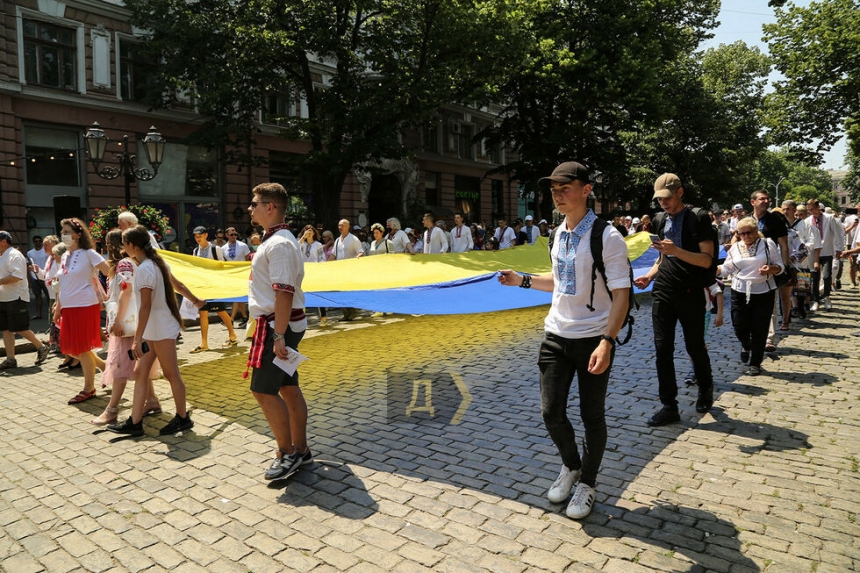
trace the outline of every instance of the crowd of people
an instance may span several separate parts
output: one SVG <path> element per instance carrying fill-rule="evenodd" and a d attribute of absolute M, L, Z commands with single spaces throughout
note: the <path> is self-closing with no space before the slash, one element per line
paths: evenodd
<path fill-rule="evenodd" d="M 285 222 L 287 191 L 275 182 L 256 186 L 248 211 L 253 225 L 264 229 L 244 243 L 232 226 L 211 241 L 208 228 L 195 227 L 193 256 L 222 261 L 252 261 L 247 305 L 234 304 L 230 316 L 223 305 L 199 299 L 171 273 L 154 237 L 129 213 L 120 214 L 117 228 L 106 233 L 103 253 L 98 252 L 86 224 L 78 218 L 63 219 L 61 236 L 36 237 L 27 258 L 15 247 L 10 233 L 0 230 L 0 323 L 7 355 L 0 369 L 17 368 L 14 339 L 17 334 L 34 344 L 38 366 L 53 348 L 67 358 L 59 368 L 82 368 L 84 387 L 68 404 L 78 404 L 95 397 L 97 369 L 102 371 L 101 384 L 113 387 L 107 407 L 91 423 L 134 438 L 144 435 L 143 417 L 163 412 L 151 381 L 163 372 L 173 395 L 175 415 L 159 434 L 172 434 L 193 428 L 175 348 L 183 325 L 176 293 L 199 310 L 202 341 L 191 353 L 208 350 L 208 313 L 217 312 L 228 332 L 225 349 L 237 345 L 236 329 L 255 319 L 249 354 L 250 387 L 274 435 L 277 451 L 263 477 L 269 480 L 285 477 L 313 461 L 306 434 L 307 405 L 298 383 L 298 372 L 284 365 L 294 357 L 308 325 L 302 281 L 306 264 L 388 254 L 435 254 L 513 248 L 547 235 L 553 270 L 537 276 L 502 269 L 498 279 L 503 285 L 538 289 L 554 293 L 539 354 L 541 413 L 549 435 L 558 448 L 563 466 L 547 494 L 551 503 L 565 502 L 576 485 L 566 513 L 577 520 L 590 514 L 606 439 L 605 397 L 619 332 L 628 319 L 631 288 L 652 288 L 652 337 L 656 353 L 657 394 L 662 407 L 647 420 L 652 427 L 680 422 L 675 361 L 676 326 L 680 324 L 693 371 L 686 383 L 699 386 L 694 410 L 706 414 L 714 404 L 714 378 L 707 345 L 708 329 L 722 326 L 725 284 L 730 281 L 730 318 L 747 376 L 761 375 L 765 355 L 776 351 L 777 332 L 790 330 L 793 320 L 831 308 L 831 290 L 840 289 L 845 259 L 851 284 L 857 287 L 860 249 L 860 220 L 854 208 L 839 216 L 814 198 L 801 205 L 790 199 L 773 208 L 767 191 L 753 192 L 748 210 L 741 203 L 720 214 L 687 206 L 680 178 L 668 172 L 654 182 L 654 198 L 662 210 L 654 216 L 620 216 L 606 223 L 586 206 L 592 190 L 589 171 L 580 163 L 567 161 L 540 182 L 548 187 L 562 220 L 556 227 L 528 216 L 509 225 L 503 216 L 493 231 L 485 225 L 468 224 L 458 212 L 451 229 L 429 212 L 422 217 L 423 230 L 403 229 L 397 217 L 370 226 L 370 240 L 346 219 L 339 221 L 337 234 L 309 225 L 298 231 Z M 652 267 L 633 280 L 624 235 L 645 232 L 660 255 Z M 566 410 L 573 378 L 578 378 L 581 415 L 585 432 L 581 453 Z M 29 303 L 32 289 L 37 314 L 50 313 L 50 343 L 41 342 L 30 328 Z M 130 415 L 120 424 L 118 408 L 129 378 L 135 382 Z M 343 309 L 346 321 L 356 316 L 357 309 Z M 97 356 L 107 339 L 106 360 Z M 326 309 L 318 309 L 324 325 Z"/>

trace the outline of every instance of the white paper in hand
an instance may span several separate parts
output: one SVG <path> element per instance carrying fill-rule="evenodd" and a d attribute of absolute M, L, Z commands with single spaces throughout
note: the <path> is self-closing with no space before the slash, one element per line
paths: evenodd
<path fill-rule="evenodd" d="M 273 363 L 291 376 L 295 373 L 299 364 L 309 359 L 297 351 L 288 347 L 286 348 L 288 355 L 287 359 L 282 359 L 276 356 L 275 356 Z"/>
<path fill-rule="evenodd" d="M 187 298 L 183 298 L 180 307 L 180 315 L 183 319 L 192 320 L 197 320 L 199 317 L 199 311 L 196 306 L 192 303 Z"/>

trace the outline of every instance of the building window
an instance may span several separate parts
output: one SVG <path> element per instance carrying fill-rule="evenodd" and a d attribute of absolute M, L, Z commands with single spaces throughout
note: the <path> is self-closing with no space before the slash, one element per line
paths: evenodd
<path fill-rule="evenodd" d="M 151 59 L 143 55 L 141 46 L 133 42 L 121 41 L 119 53 L 120 57 L 120 95 L 123 100 L 134 101 L 144 101 L 154 85 L 155 67 Z"/>
<path fill-rule="evenodd" d="M 480 186 L 481 182 L 479 178 L 454 175 L 454 191 L 456 211 L 461 212 L 466 220 L 470 222 L 475 222 L 480 221 Z"/>
<path fill-rule="evenodd" d="M 217 154 L 215 150 L 196 146 L 189 146 L 186 167 L 186 195 L 212 197 L 218 197 L 218 191 Z"/>
<path fill-rule="evenodd" d="M 434 122 L 432 125 L 423 127 L 421 131 L 422 135 L 422 142 L 424 151 L 428 152 L 437 153 L 439 152 L 438 134 L 439 132 L 439 124 Z"/>
<path fill-rule="evenodd" d="M 502 180 L 491 180 L 491 193 L 492 215 L 494 221 L 499 215 L 504 214 L 504 185 Z"/>
<path fill-rule="evenodd" d="M 80 160 L 78 156 L 78 132 L 36 127 L 25 127 L 26 182 L 28 186 L 37 185 L 69 187 L 80 187 Z"/>
<path fill-rule="evenodd" d="M 472 140 L 474 132 L 474 126 L 462 124 L 461 123 L 458 136 L 459 140 L 458 142 L 459 158 L 473 160 L 475 159 L 474 149 L 474 145 L 472 144 Z"/>
<path fill-rule="evenodd" d="M 270 94 L 265 99 L 262 120 L 263 123 L 275 125 L 284 125 L 288 124 L 288 118 L 295 117 L 299 117 L 299 109 L 300 101 L 295 94 Z"/>
<path fill-rule="evenodd" d="M 435 172 L 425 172 L 425 205 L 430 206 L 436 206 L 440 205 L 439 184 L 439 174 Z"/>
<path fill-rule="evenodd" d="M 36 20 L 23 19 L 25 81 L 32 85 L 39 85 L 73 91 L 77 89 L 76 52 L 76 30 Z"/>

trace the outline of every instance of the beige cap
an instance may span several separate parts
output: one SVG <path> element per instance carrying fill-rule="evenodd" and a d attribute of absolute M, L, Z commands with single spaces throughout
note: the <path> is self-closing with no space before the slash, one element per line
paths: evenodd
<path fill-rule="evenodd" d="M 670 197 L 677 189 L 681 188 L 681 182 L 677 175 L 670 173 L 664 173 L 654 182 L 654 194 L 653 199 L 664 198 Z"/>

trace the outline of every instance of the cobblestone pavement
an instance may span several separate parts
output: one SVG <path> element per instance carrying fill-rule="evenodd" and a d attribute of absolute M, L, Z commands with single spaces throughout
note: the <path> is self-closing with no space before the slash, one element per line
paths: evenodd
<path fill-rule="evenodd" d="M 310 406 L 309 434 L 316 461 L 288 479 L 266 483 L 261 477 L 275 449 L 267 426 L 242 377 L 247 347 L 189 355 L 200 339 L 196 328 L 187 330 L 179 354 L 196 428 L 184 435 L 158 438 L 158 430 L 174 413 L 167 382 L 155 382 L 166 412 L 146 421 L 146 437 L 134 440 L 98 430 L 88 423 L 106 404 L 105 392 L 76 407 L 65 404 L 81 387 L 80 375 L 56 374 L 57 359 L 33 368 L 34 354 L 18 354 L 19 367 L 0 378 L 0 569 L 9 573 L 48 571 L 302 572 L 349 571 L 598 571 L 632 573 L 647 571 L 854 571 L 860 564 L 860 457 L 858 367 L 858 292 L 836 292 L 833 310 L 794 324 L 761 377 L 744 377 L 730 323 L 711 332 L 710 345 L 717 383 L 715 408 L 704 417 L 694 412 L 695 391 L 681 385 L 682 424 L 651 429 L 644 421 L 657 407 L 648 298 L 644 297 L 634 341 L 619 350 L 607 399 L 610 435 L 593 514 L 579 523 L 544 498 L 560 464 L 540 420 L 535 359 L 546 308 L 480 315 L 443 317 L 371 316 L 310 331 L 300 347 L 312 360 L 301 366 L 302 384 Z M 680 348 L 676 356 L 680 379 L 690 369 Z M 221 325 L 212 326 L 209 343 L 226 334 Z M 465 402 L 459 387 L 467 387 L 472 402 Z"/>

